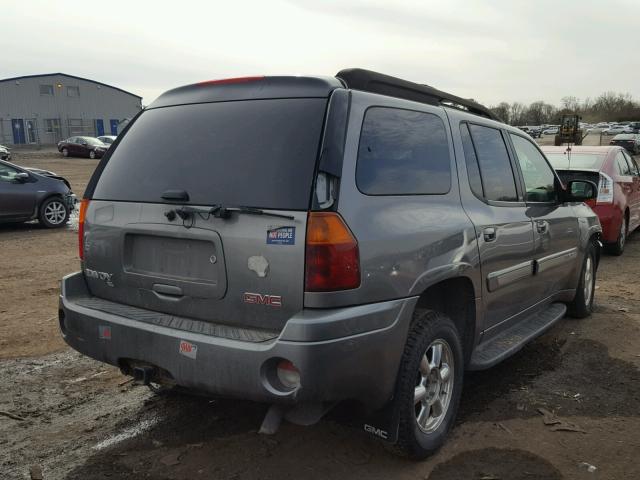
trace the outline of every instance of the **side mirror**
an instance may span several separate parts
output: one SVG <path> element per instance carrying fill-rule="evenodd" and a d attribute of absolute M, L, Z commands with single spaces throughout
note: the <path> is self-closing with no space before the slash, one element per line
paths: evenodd
<path fill-rule="evenodd" d="M 594 182 L 586 180 L 574 180 L 567 183 L 564 198 L 565 201 L 572 202 L 583 202 L 587 200 L 594 199 L 597 197 L 597 186 Z"/>
<path fill-rule="evenodd" d="M 87 142 L 83 141 L 79 143 L 81 144 L 79 145 L 86 146 L 89 144 Z"/>
<path fill-rule="evenodd" d="M 14 178 L 18 181 L 21 182 L 25 181 L 30 178 L 29 174 L 25 172 L 18 172 L 15 176 Z"/>

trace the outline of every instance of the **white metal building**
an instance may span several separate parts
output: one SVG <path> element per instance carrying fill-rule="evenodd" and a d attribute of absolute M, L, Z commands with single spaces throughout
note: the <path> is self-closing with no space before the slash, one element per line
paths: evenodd
<path fill-rule="evenodd" d="M 10 145 L 31 144 L 53 144 L 65 138 L 75 135 L 97 136 L 102 135 L 117 135 L 126 123 L 142 109 L 141 97 L 118 88 L 100 82 L 62 73 L 53 73 L 0 79 L 0 144 Z"/>

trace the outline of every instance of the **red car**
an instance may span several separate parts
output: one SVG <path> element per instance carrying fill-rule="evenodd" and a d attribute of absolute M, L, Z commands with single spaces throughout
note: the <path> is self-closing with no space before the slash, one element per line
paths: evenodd
<path fill-rule="evenodd" d="M 566 147 L 542 146 L 542 150 L 565 183 L 570 180 L 590 180 L 598 185 L 598 195 L 596 200 L 590 200 L 586 202 L 598 216 L 603 229 L 603 241 L 611 254 L 621 255 L 624 249 L 626 237 L 640 225 L 640 170 L 634 158 L 621 146 L 573 146 L 569 152 Z"/>

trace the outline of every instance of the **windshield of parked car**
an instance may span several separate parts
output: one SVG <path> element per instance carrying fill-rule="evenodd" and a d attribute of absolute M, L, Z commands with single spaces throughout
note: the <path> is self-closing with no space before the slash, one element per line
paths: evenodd
<path fill-rule="evenodd" d="M 569 155 L 565 152 L 560 153 L 545 153 L 545 154 L 552 166 L 556 169 L 589 169 L 600 170 L 605 159 L 605 155 L 601 154 L 587 153 L 572 153 Z"/>
<path fill-rule="evenodd" d="M 163 202 L 162 193 L 171 189 L 188 192 L 189 204 L 239 206 L 279 209 L 304 210 L 310 207 L 311 191 L 327 98 L 296 98 L 289 99 L 250 100 L 182 105 L 147 110 L 135 121 L 113 151 L 100 177 L 93 195 L 94 199 L 141 202 Z"/>
<path fill-rule="evenodd" d="M 613 140 L 635 140 L 637 136 L 634 134 L 619 134 L 614 137 Z"/>

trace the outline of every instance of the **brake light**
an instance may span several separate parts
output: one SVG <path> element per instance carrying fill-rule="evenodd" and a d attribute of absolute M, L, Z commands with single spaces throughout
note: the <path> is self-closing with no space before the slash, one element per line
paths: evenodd
<path fill-rule="evenodd" d="M 80 260 L 84 260 L 84 225 L 86 214 L 87 209 L 89 205 L 89 199 L 83 198 L 80 203 L 78 222 L 78 240 L 79 256 Z"/>
<path fill-rule="evenodd" d="M 245 83 L 262 80 L 266 77 L 262 76 L 248 76 L 246 77 L 239 77 L 223 79 L 211 80 L 199 82 L 196 84 L 202 86 L 209 85 L 219 85 L 228 84 Z"/>
<path fill-rule="evenodd" d="M 599 181 L 598 190 L 598 195 L 596 200 L 596 204 L 608 204 L 613 203 L 613 182 L 612 178 L 605 174 L 601 172 Z"/>
<path fill-rule="evenodd" d="M 332 291 L 359 288 L 360 280 L 359 251 L 357 241 L 343 220 L 337 213 L 327 212 L 310 212 L 308 218 L 306 241 L 305 291 L 313 292 Z"/>

